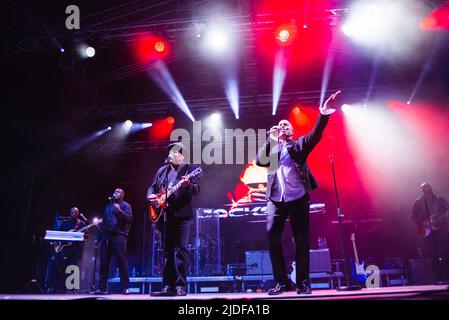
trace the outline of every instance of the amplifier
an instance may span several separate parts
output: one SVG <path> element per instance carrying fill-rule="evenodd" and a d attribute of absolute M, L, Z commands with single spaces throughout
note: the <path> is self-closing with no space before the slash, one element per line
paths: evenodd
<path fill-rule="evenodd" d="M 246 251 L 245 253 L 246 271 L 246 275 L 257 275 L 272 274 L 272 267 L 268 251 Z"/>
<path fill-rule="evenodd" d="M 311 273 L 322 272 L 330 272 L 331 270 L 331 261 L 330 252 L 328 248 L 324 249 L 316 249 L 310 250 L 310 271 Z"/>

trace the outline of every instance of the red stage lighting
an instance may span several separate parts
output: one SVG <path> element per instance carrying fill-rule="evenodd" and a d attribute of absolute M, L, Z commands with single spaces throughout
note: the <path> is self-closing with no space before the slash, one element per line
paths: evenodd
<path fill-rule="evenodd" d="M 296 32 L 296 26 L 292 24 L 287 24 L 289 25 L 283 25 L 279 26 L 276 30 L 276 40 L 282 45 L 287 45 L 291 44 L 294 40 Z"/>
<path fill-rule="evenodd" d="M 425 30 L 430 30 L 449 29 L 449 3 L 446 3 L 432 12 L 426 17 L 420 21 L 420 27 Z"/>
<path fill-rule="evenodd" d="M 145 35 L 139 37 L 136 41 L 134 50 L 137 57 L 141 62 L 150 62 L 156 60 L 165 58 L 169 55 L 170 47 L 168 41 L 160 37 L 153 35 Z"/>
<path fill-rule="evenodd" d="M 167 123 L 171 125 L 173 125 L 175 123 L 175 119 L 171 116 L 170 116 L 166 118 Z"/>
<path fill-rule="evenodd" d="M 299 106 L 295 106 L 292 110 L 293 115 L 298 116 L 300 113 L 300 108 Z"/>

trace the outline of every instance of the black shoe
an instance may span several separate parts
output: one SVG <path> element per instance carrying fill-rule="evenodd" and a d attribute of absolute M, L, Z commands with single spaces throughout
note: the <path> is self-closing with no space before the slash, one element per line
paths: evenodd
<path fill-rule="evenodd" d="M 303 280 L 297 287 L 297 293 L 300 294 L 310 294 L 312 293 L 312 289 L 309 280 Z"/>
<path fill-rule="evenodd" d="M 187 291 L 185 287 L 183 286 L 177 286 L 176 289 L 176 295 L 179 296 L 185 296 L 187 295 Z"/>
<path fill-rule="evenodd" d="M 109 292 L 105 289 L 98 289 L 93 293 L 96 295 L 107 295 L 108 293 Z"/>
<path fill-rule="evenodd" d="M 122 292 L 123 295 L 129 295 L 130 293 L 129 289 L 127 288 L 125 289 L 123 289 Z"/>
<path fill-rule="evenodd" d="M 174 287 L 167 285 L 165 285 L 162 290 L 163 291 L 157 292 L 153 292 L 149 295 L 154 296 L 175 296 L 177 295 L 177 291 L 172 288 Z"/>
<path fill-rule="evenodd" d="M 283 285 L 279 283 L 277 283 L 274 287 L 268 290 L 268 295 L 278 295 L 283 293 L 287 291 L 291 291 L 291 286 L 289 285 Z"/>

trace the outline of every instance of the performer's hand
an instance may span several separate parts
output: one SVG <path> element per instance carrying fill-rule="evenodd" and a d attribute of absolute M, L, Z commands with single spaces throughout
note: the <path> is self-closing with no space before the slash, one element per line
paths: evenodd
<path fill-rule="evenodd" d="M 150 194 L 147 198 L 148 201 L 152 201 L 156 199 L 157 199 L 157 195 L 153 194 Z"/>
<path fill-rule="evenodd" d="M 335 99 L 341 94 L 341 91 L 339 90 L 333 94 L 328 98 L 320 109 L 321 114 L 325 115 L 329 115 L 335 112 L 336 110 L 334 104 Z"/>
<path fill-rule="evenodd" d="M 183 187 L 187 187 L 190 183 L 189 179 L 187 179 L 184 175 L 182 178 L 183 181 L 181 185 Z"/>
<path fill-rule="evenodd" d="M 120 204 L 114 203 L 114 208 L 118 210 L 119 211 L 121 211 L 121 209 L 119 205 Z"/>
<path fill-rule="evenodd" d="M 278 140 L 278 136 L 279 130 L 278 126 L 273 126 L 270 130 L 270 138 L 273 140 Z"/>

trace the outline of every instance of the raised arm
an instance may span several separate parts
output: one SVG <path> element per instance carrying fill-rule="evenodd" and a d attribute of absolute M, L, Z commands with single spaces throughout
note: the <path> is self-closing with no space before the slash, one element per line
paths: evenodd
<path fill-rule="evenodd" d="M 324 130 L 329 120 L 329 116 L 336 111 L 335 104 L 335 100 L 341 93 L 341 91 L 337 91 L 328 98 L 323 105 L 319 108 L 320 112 L 319 118 L 315 124 L 314 128 L 303 138 L 303 150 L 307 156 L 313 149 L 321 139 Z"/>

